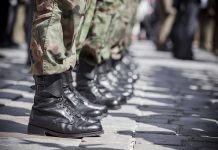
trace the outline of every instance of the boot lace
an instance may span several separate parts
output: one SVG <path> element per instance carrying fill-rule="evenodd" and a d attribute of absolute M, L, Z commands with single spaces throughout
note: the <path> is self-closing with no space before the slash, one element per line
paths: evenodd
<path fill-rule="evenodd" d="M 59 99 L 60 103 L 58 105 L 59 108 L 65 109 L 66 113 L 72 118 L 70 119 L 74 119 L 73 120 L 77 118 L 77 119 L 86 120 L 86 121 L 89 119 L 83 116 L 74 108 L 70 107 L 71 104 L 68 102 L 66 98 L 62 97 L 60 98 Z"/>

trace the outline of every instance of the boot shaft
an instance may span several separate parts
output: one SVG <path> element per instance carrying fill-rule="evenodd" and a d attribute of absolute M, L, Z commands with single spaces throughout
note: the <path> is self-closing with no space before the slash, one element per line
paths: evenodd
<path fill-rule="evenodd" d="M 79 59 L 79 65 L 76 72 L 77 76 L 80 75 L 83 77 L 84 77 L 91 80 L 94 79 L 96 72 L 96 66 L 94 65 L 92 65 L 81 59 L 80 61 Z"/>
<path fill-rule="evenodd" d="M 53 75 L 47 75 L 37 76 L 33 76 L 33 77 L 35 81 L 35 86 L 36 90 L 35 94 L 36 96 L 49 97 L 61 97 L 63 93 L 63 90 L 62 85 L 63 87 L 62 75 L 60 74 L 57 74 Z"/>
<path fill-rule="evenodd" d="M 76 71 L 76 79 L 77 87 L 80 86 L 88 86 L 90 82 L 91 82 L 95 79 L 96 75 L 96 67 L 95 65 L 91 65 L 86 62 L 82 60 L 80 60 L 79 63 L 79 65 Z"/>
<path fill-rule="evenodd" d="M 113 69 L 112 60 L 113 59 L 107 59 L 109 60 L 105 60 L 100 64 L 98 65 L 97 70 L 97 74 L 101 75 L 102 74 L 106 74 L 112 70 Z"/>

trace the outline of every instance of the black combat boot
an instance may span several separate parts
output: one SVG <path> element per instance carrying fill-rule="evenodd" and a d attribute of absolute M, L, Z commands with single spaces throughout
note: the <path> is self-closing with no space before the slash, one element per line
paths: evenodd
<path fill-rule="evenodd" d="M 107 91 L 107 90 L 111 91 L 114 95 L 121 97 L 121 103 L 124 104 L 128 101 L 127 100 L 131 97 L 131 92 L 127 92 L 129 91 L 129 89 L 125 89 L 125 86 L 119 84 L 119 85 L 109 79 L 107 75 L 109 74 L 112 69 L 111 61 L 109 60 L 102 62 L 97 68 L 97 76 L 98 80 L 97 81 L 99 88 L 103 91 Z"/>
<path fill-rule="evenodd" d="M 138 77 L 138 75 L 136 74 L 131 70 L 129 65 L 127 62 L 128 61 L 121 61 L 124 60 L 124 57 L 123 59 L 117 60 L 112 60 L 112 65 L 114 69 L 113 72 L 114 76 L 118 76 L 119 78 L 119 80 L 123 80 L 128 82 L 129 83 L 133 83 L 137 81 Z M 126 64 L 123 62 L 126 62 L 128 64 Z"/>
<path fill-rule="evenodd" d="M 134 61 L 130 54 L 131 53 L 127 50 L 126 50 L 123 55 L 122 60 L 121 58 L 122 63 L 124 63 L 127 67 L 127 68 L 133 72 L 135 72 L 138 66 L 137 65 Z M 138 79 L 138 75 L 135 73 L 136 76 L 134 77 L 136 81 Z"/>
<path fill-rule="evenodd" d="M 86 97 L 89 100 L 93 103 L 96 104 L 107 106 L 108 109 L 111 109 L 116 110 L 120 108 L 121 108 L 120 99 L 121 99 L 120 97 L 116 97 L 112 95 L 109 93 L 106 94 L 101 92 L 99 88 L 96 83 L 96 71 L 95 66 L 91 65 L 90 65 L 81 59 L 80 59 L 76 74 L 76 81 L 77 85 L 76 88 L 82 96 Z"/>
<path fill-rule="evenodd" d="M 63 137 L 73 137 L 77 138 L 89 136 L 97 136 L 103 133 L 102 127 L 99 121 L 94 121 L 82 116 L 74 107 L 71 102 L 64 97 L 63 91 L 62 74 L 55 74 L 57 75 L 39 76 L 34 76 L 35 81 L 36 89 L 34 100 L 34 106 L 33 104 L 29 122 L 28 129 L 28 133 L 30 134 L 43 135 L 47 135 Z"/>
<path fill-rule="evenodd" d="M 111 91 L 116 92 L 122 95 L 123 98 L 124 96 L 127 101 L 132 95 L 132 87 L 133 89 L 132 83 L 128 83 L 125 78 L 125 80 L 120 77 L 120 75 L 115 76 L 113 72 L 115 70 L 112 65 L 112 61 L 110 60 L 108 60 L 101 64 L 98 68 L 98 83 L 103 86 L 107 88 L 107 89 Z"/>
<path fill-rule="evenodd" d="M 83 116 L 87 116 L 88 117 L 100 119 L 107 116 L 107 107 L 105 106 L 94 104 L 90 102 L 89 101 L 89 100 L 80 94 L 73 86 L 73 79 L 71 70 L 68 70 L 62 74 L 63 84 L 64 93 L 66 98 L 70 100 L 75 107 Z"/>

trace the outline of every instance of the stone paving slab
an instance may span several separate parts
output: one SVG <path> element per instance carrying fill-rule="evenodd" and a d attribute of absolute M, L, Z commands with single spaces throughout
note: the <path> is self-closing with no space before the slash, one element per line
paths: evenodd
<path fill-rule="evenodd" d="M 51 137 L 50 139 L 46 138 L 37 137 L 33 138 L 29 137 L 31 138 L 0 138 L 0 144 L 1 150 L 16 150 L 20 149 L 25 150 L 61 150 L 59 149 L 68 150 L 75 150 L 79 145 L 81 141 L 81 140 L 74 140 L 54 138 L 52 139 Z"/>
<path fill-rule="evenodd" d="M 128 135 L 122 135 L 110 134 L 106 134 L 102 136 L 97 138 L 87 137 L 89 138 L 83 138 L 82 143 L 81 142 L 80 147 L 87 148 L 100 148 L 104 145 L 105 148 L 118 149 L 131 149 L 132 146 L 133 148 L 133 141 L 134 141 L 132 137 Z"/>
<path fill-rule="evenodd" d="M 139 140 L 141 144 L 142 143 L 144 142 L 146 143 L 148 142 L 160 145 L 177 146 L 183 146 L 183 141 L 185 140 L 189 140 L 186 137 L 173 135 L 157 134 L 136 133 L 135 135 L 137 143 Z"/>
<path fill-rule="evenodd" d="M 155 134 L 171 135 L 176 135 L 177 131 L 178 129 L 179 131 L 179 126 L 175 125 L 165 124 L 159 124 L 155 123 L 149 124 L 142 123 L 138 123 L 137 125 L 137 129 L 134 131 L 137 133 Z"/>
<path fill-rule="evenodd" d="M 4 92 L 0 91 L 0 98 L 8 99 L 15 100 L 22 97 L 22 95 L 20 94 L 12 93 Z"/>

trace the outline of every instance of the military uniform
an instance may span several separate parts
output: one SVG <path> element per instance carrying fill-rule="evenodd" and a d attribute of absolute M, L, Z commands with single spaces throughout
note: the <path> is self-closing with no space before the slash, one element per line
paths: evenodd
<path fill-rule="evenodd" d="M 80 0 L 76 1 L 70 0 L 35 0 L 35 10 L 32 28 L 31 50 L 32 60 L 32 71 L 35 82 L 35 88 L 36 90 L 34 100 L 34 104 L 31 113 L 28 126 L 28 134 L 46 135 L 49 134 L 54 136 L 69 137 L 74 137 L 95 136 L 103 133 L 103 129 L 99 120 L 93 120 L 92 118 L 100 117 L 107 112 L 106 106 L 95 105 L 90 103 L 77 92 L 72 85 L 72 77 L 71 72 L 69 69 L 75 66 L 77 58 L 76 53 L 76 47 L 80 46 L 80 42 L 85 39 L 89 26 L 88 22 L 87 31 L 81 31 L 80 27 L 87 25 L 87 21 L 84 23 L 85 17 L 93 18 L 93 12 L 88 11 L 90 10 L 94 11 L 95 4 L 96 0 Z M 79 32 L 81 36 L 77 36 Z"/>
<path fill-rule="evenodd" d="M 84 18 L 86 9 L 88 8 L 88 4 L 92 3 L 92 0 L 87 1 L 83 0 L 76 1 L 68 0 L 36 0 L 36 7 L 32 30 L 32 38 L 31 45 L 33 62 L 32 67 L 32 71 L 34 75 L 45 75 L 61 73 L 67 70 L 75 65 L 76 61 L 76 42 L 75 38 L 81 25 Z"/>
<path fill-rule="evenodd" d="M 96 66 L 104 60 L 109 59 L 112 55 L 114 47 L 118 47 L 118 54 L 124 45 L 129 42 L 129 38 L 125 41 L 126 36 L 130 36 L 130 32 L 133 22 L 133 15 L 127 16 L 126 8 L 131 8 L 131 3 L 138 5 L 131 1 L 115 0 L 80 0 L 76 1 L 70 0 L 35 0 L 36 7 L 32 29 L 31 51 L 32 57 L 32 72 L 34 76 L 36 91 L 28 128 L 28 133 L 44 135 L 47 133 L 54 136 L 73 137 L 95 136 L 103 133 L 102 127 L 98 118 L 103 116 L 107 113 L 107 109 L 119 109 L 123 99 L 120 94 L 109 91 L 104 88 L 103 91 L 99 89 L 99 85 L 95 79 L 96 73 Z M 75 67 L 76 62 L 79 62 L 76 74 L 77 87 L 75 89 L 72 84 L 73 80 L 72 78 L 71 69 Z M 117 90 L 118 83 L 113 87 Z M 130 9 L 132 13 L 137 10 Z"/>
<path fill-rule="evenodd" d="M 125 42 L 129 41 L 130 37 L 130 31 L 132 27 L 132 19 L 135 13 L 137 5 L 137 2 L 133 2 L 129 0 L 124 1 L 120 0 L 115 1 L 113 0 L 98 0 L 96 4 L 96 9 L 94 15 L 88 35 L 84 43 L 84 46 L 78 48 L 78 55 L 82 50 L 81 58 L 92 64 L 98 64 L 105 60 L 109 59 L 112 54 L 112 57 L 120 53 L 121 46 L 123 47 Z M 85 28 L 81 28 L 82 32 Z"/>

